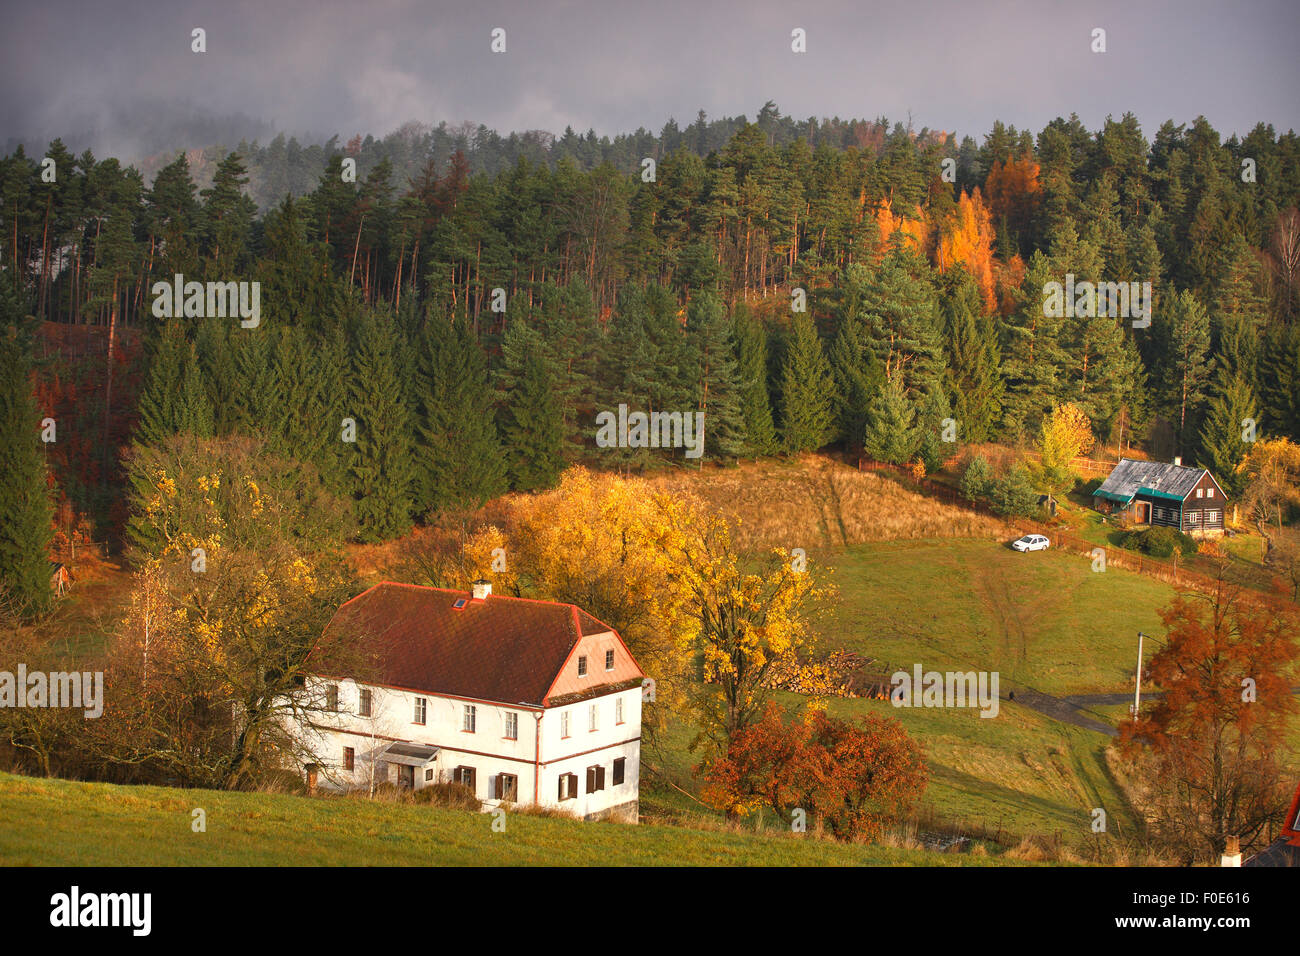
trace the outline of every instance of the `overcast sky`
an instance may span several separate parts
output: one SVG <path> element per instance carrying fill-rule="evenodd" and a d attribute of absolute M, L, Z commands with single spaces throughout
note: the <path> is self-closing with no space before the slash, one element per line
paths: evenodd
<path fill-rule="evenodd" d="M 1167 117 L 1186 123 L 1202 113 L 1226 136 L 1265 121 L 1282 131 L 1300 127 L 1300 1 L 1239 0 L 1229 3 L 1164 0 L 989 2 L 832 0 L 776 3 L 769 0 L 556 0 L 445 2 L 434 0 L 199 0 L 88 2 L 5 0 L 0 56 L 0 143 L 16 135 L 41 145 L 52 135 L 71 135 L 109 120 L 124 152 L 136 131 L 164 119 L 167 105 L 218 114 L 242 113 L 291 133 L 385 134 L 408 120 L 480 122 L 500 130 L 591 128 L 608 135 L 643 127 L 657 132 L 670 115 L 687 126 L 701 107 L 713 116 L 755 113 L 768 98 L 791 116 L 886 117 L 982 138 L 995 119 L 1037 131 L 1050 119 L 1076 111 L 1089 129 L 1131 110 L 1149 137 Z M 192 28 L 207 30 L 207 53 L 190 52 Z M 807 53 L 791 53 L 791 29 L 807 30 Z M 1107 53 L 1090 52 L 1092 28 L 1106 29 Z M 490 52 L 490 32 L 506 29 L 507 53 Z"/>

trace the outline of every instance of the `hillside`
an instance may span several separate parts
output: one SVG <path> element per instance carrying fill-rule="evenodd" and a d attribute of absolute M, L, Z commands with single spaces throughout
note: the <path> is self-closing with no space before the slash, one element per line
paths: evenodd
<path fill-rule="evenodd" d="M 1001 865 L 1004 861 L 984 856 L 844 845 L 811 838 L 700 830 L 654 825 L 629 826 L 526 815 L 507 816 L 505 832 L 493 832 L 491 815 L 349 798 L 308 798 L 277 794 L 241 793 L 77 783 L 0 774 L 0 864 L 10 866 L 182 866 L 459 865 L 858 866 Z M 206 833 L 194 833 L 190 827 L 194 808 L 206 811 Z"/>

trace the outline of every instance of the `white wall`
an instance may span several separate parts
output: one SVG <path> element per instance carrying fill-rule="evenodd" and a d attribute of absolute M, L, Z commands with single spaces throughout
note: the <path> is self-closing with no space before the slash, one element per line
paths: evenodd
<path fill-rule="evenodd" d="M 321 729 L 300 731 L 321 760 L 319 783 L 325 789 L 368 788 L 371 779 L 372 757 L 395 740 L 437 746 L 440 754 L 428 768 L 434 770 L 433 781 L 425 781 L 423 770 L 416 768 L 415 787 L 449 780 L 458 765 L 476 768 L 476 796 L 492 805 L 493 776 L 503 772 L 517 776 L 519 804 L 541 803 L 584 817 L 638 798 L 641 696 L 640 687 L 546 711 L 461 700 L 373 686 L 371 717 L 359 716 L 360 686 L 350 680 L 339 683 L 339 712 L 313 712 L 313 720 Z M 567 772 L 578 776 L 578 798 L 558 801 L 558 778 Z M 586 768 L 598 764 L 605 767 L 605 790 L 587 793 Z M 376 769 L 375 782 L 397 782 L 396 766 L 382 763 Z M 475 733 L 463 731 L 463 709 L 468 703 L 476 708 Z M 613 786 L 613 761 L 620 756 L 625 759 L 625 783 Z M 427 700 L 425 725 L 414 723 L 414 702 L 419 696 Z M 505 739 L 506 713 L 517 713 L 517 740 Z M 323 703 L 327 681 L 311 679 L 307 687 Z M 355 748 L 354 771 L 344 771 L 344 747 Z M 535 765 L 539 716 L 541 773 L 535 789 Z M 561 737 L 561 712 L 570 714 L 569 738 Z M 589 706 L 598 707 L 598 728 L 589 730 Z M 615 699 L 623 699 L 623 723 L 615 723 Z"/>

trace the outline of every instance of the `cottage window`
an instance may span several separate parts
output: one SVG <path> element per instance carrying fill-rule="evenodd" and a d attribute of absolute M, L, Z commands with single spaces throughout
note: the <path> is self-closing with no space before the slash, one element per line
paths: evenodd
<path fill-rule="evenodd" d="M 623 784 L 625 780 L 625 758 L 616 758 L 613 763 L 612 784 L 616 786 Z"/>
<path fill-rule="evenodd" d="M 348 771 L 354 770 L 355 764 L 355 749 L 351 747 L 345 747 L 343 751 L 343 761 L 344 769 Z"/>
<path fill-rule="evenodd" d="M 1206 493 L 1206 498 L 1214 498 L 1214 494 L 1215 490 L 1212 486 L 1205 489 Z"/>
<path fill-rule="evenodd" d="M 514 712 L 507 712 L 505 722 L 505 738 L 515 740 L 518 736 L 518 714 Z"/>
<path fill-rule="evenodd" d="M 1199 487 L 1196 490 L 1196 497 L 1201 499 L 1204 495 L 1204 489 Z"/>
<path fill-rule="evenodd" d="M 558 780 L 558 799 L 562 801 L 576 798 L 577 794 L 577 778 L 575 774 L 570 773 L 561 775 Z"/>
<path fill-rule="evenodd" d="M 463 728 L 464 732 L 476 733 L 476 706 L 472 705 L 464 705 Z"/>
<path fill-rule="evenodd" d="M 426 769 L 424 778 L 426 782 L 433 781 L 434 777 L 434 773 L 433 769 Z"/>
<path fill-rule="evenodd" d="M 1187 527 L 1199 525 L 1201 516 L 1200 512 L 1194 511 L 1188 511 L 1185 516 Z"/>
<path fill-rule="evenodd" d="M 614 669 L 615 653 L 612 649 L 605 652 L 605 671 L 611 671 Z"/>
<path fill-rule="evenodd" d="M 1205 522 L 1207 525 L 1212 524 L 1217 524 L 1220 519 L 1220 511 L 1215 510 L 1205 512 Z"/>
<path fill-rule="evenodd" d="M 579 677 L 586 676 L 587 672 L 587 658 L 585 655 L 579 656 L 577 664 L 577 672 Z"/>
<path fill-rule="evenodd" d="M 587 768 L 587 792 L 592 793 L 605 789 L 605 769 L 601 764 Z"/>
<path fill-rule="evenodd" d="M 423 697 L 417 697 L 414 701 L 414 713 L 413 722 L 422 725 L 426 723 L 427 711 L 427 699 Z"/>
<path fill-rule="evenodd" d="M 598 704 L 593 704 L 589 706 L 589 732 L 595 732 L 598 728 Z"/>
<path fill-rule="evenodd" d="M 516 775 L 501 773 L 495 777 L 495 799 L 512 802 L 517 801 L 518 780 Z"/>
<path fill-rule="evenodd" d="M 624 723 L 624 701 L 622 697 L 617 697 L 615 701 L 615 723 L 620 724 Z"/>
<path fill-rule="evenodd" d="M 367 689 L 360 690 L 359 707 L 359 713 L 361 716 L 368 717 L 372 715 L 372 692 Z"/>
<path fill-rule="evenodd" d="M 561 738 L 567 738 L 570 736 L 570 715 L 568 711 L 564 711 L 560 715 Z"/>
<path fill-rule="evenodd" d="M 326 710 L 336 712 L 339 710 L 339 686 L 336 684 L 328 684 L 326 688 Z"/>
<path fill-rule="evenodd" d="M 466 766 L 459 766 L 454 769 L 453 774 L 453 782 L 461 784 L 476 792 L 476 772 L 475 768 Z"/>

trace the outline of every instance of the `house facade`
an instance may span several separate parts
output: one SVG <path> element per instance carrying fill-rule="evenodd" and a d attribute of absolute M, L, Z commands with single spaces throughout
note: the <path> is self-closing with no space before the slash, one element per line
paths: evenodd
<path fill-rule="evenodd" d="M 617 633 L 574 605 L 493 595 L 490 584 L 480 581 L 469 592 L 391 583 L 378 584 L 342 606 L 326 630 L 324 643 L 345 633 L 366 651 L 368 679 L 361 680 L 326 665 L 306 683 L 311 716 L 297 728 L 306 749 L 317 755 L 317 785 L 332 790 L 363 789 L 387 783 L 416 790 L 436 783 L 461 782 L 489 807 L 514 804 L 547 806 L 590 820 L 615 815 L 636 821 L 644 674 Z"/>
<path fill-rule="evenodd" d="M 1222 535 L 1229 503 L 1226 495 L 1207 469 L 1183 466 L 1177 459 L 1172 463 L 1122 459 L 1094 494 L 1094 506 L 1099 512 L 1120 516 L 1135 524 L 1168 526 L 1191 535 Z"/>

